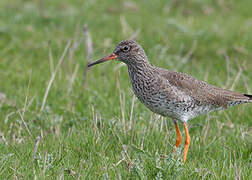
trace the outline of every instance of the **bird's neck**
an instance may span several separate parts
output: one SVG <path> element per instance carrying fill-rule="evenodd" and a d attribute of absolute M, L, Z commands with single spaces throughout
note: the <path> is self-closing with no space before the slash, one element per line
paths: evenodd
<path fill-rule="evenodd" d="M 147 60 L 146 62 L 134 64 L 128 64 L 128 69 L 129 75 L 131 79 L 131 81 L 135 81 L 136 80 L 149 78 L 151 78 L 149 77 L 153 75 L 153 68 L 154 68 Z"/>
<path fill-rule="evenodd" d="M 147 61 L 143 61 L 145 62 L 140 62 L 132 64 L 128 64 L 127 66 L 128 66 L 129 71 L 136 73 L 137 72 L 147 71 L 152 68 L 152 65 Z"/>

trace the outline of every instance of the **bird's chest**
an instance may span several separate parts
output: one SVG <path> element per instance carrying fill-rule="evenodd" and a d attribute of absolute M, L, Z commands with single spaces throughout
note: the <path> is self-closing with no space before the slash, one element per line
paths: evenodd
<path fill-rule="evenodd" d="M 142 101 L 146 101 L 148 98 L 146 97 L 150 97 L 155 90 L 155 77 L 149 77 L 143 74 L 138 72 L 132 73 L 129 71 L 130 78 L 133 90 L 136 96 Z"/>
<path fill-rule="evenodd" d="M 142 103 L 147 104 L 154 103 L 154 98 L 156 93 L 155 93 L 156 91 L 154 87 L 155 86 L 152 86 L 150 82 L 139 80 L 137 81 L 132 81 L 132 86 L 134 93 Z"/>
<path fill-rule="evenodd" d="M 167 97 L 167 93 L 162 90 L 158 81 L 159 80 L 154 77 L 143 77 L 135 75 L 133 76 L 131 76 L 131 80 L 132 86 L 134 93 L 141 102 L 154 112 L 161 114 L 162 108 L 167 102 L 169 100 Z"/>
<path fill-rule="evenodd" d="M 175 108 L 173 108 L 173 104 L 176 102 L 173 103 L 173 100 L 166 96 L 168 95 L 167 92 L 162 91 L 162 90 L 158 85 L 154 84 L 149 84 L 146 82 L 132 82 L 132 86 L 134 93 L 141 102 L 142 103 L 152 111 L 161 115 L 166 116 L 173 116 L 173 113 Z"/>

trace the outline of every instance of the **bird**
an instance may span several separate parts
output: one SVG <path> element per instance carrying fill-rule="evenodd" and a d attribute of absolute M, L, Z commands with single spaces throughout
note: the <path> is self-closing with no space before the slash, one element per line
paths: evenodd
<path fill-rule="evenodd" d="M 186 137 L 185 141 L 183 157 L 183 162 L 186 162 L 188 152 L 191 140 L 187 122 L 192 119 L 200 115 L 209 113 L 210 111 L 222 110 L 235 105 L 247 103 L 252 103 L 252 95 L 232 91 L 220 88 L 209 84 L 184 73 L 161 68 L 155 66 L 150 63 L 144 49 L 134 40 L 123 40 L 117 45 L 112 54 L 102 58 L 92 63 L 88 64 L 88 67 L 111 60 L 123 62 L 127 65 L 129 75 L 133 91 L 137 98 L 149 109 L 153 112 L 162 116 L 171 118 L 173 120 L 176 132 L 176 143 L 174 147 L 177 148 L 182 144 L 182 138 L 178 123 L 179 122 L 183 123 Z"/>

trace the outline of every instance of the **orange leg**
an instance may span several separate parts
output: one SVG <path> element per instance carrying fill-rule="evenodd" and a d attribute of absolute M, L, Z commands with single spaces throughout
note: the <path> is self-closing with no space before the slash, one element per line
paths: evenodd
<path fill-rule="evenodd" d="M 191 140 L 187 126 L 186 122 L 185 124 L 184 122 L 184 127 L 186 135 L 185 145 L 184 150 L 184 164 L 186 161 L 187 155 L 190 143 Z"/>
<path fill-rule="evenodd" d="M 176 142 L 176 147 L 179 147 L 182 141 L 182 137 L 177 123 L 175 120 L 174 123 L 176 130 L 177 137 Z M 173 148 L 173 153 L 175 151 Z"/>

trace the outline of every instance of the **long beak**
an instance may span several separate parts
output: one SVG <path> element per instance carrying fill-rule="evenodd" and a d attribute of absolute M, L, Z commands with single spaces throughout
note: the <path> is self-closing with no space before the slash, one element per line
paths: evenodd
<path fill-rule="evenodd" d="M 113 53 L 112 54 L 108 56 L 96 61 L 92 63 L 88 64 L 88 67 L 90 67 L 97 64 L 110 60 L 115 59 L 117 59 L 117 55 Z"/>

